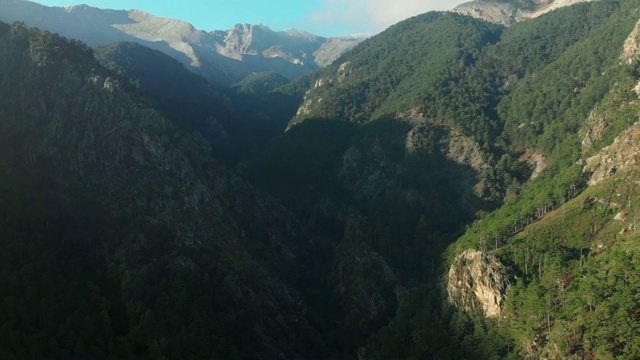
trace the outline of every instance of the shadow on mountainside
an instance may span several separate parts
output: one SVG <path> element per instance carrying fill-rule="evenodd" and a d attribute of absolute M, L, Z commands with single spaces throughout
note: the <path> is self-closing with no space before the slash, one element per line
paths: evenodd
<path fill-rule="evenodd" d="M 274 195 L 297 215 L 307 236 L 311 239 L 307 253 L 312 257 L 303 260 L 297 287 L 307 298 L 312 307 L 326 319 L 327 334 L 333 334 L 333 341 L 344 355 L 351 354 L 366 343 L 368 337 L 386 326 L 400 310 L 403 289 L 409 289 L 436 280 L 443 250 L 460 235 L 477 210 L 491 208 L 496 203 L 478 196 L 473 186 L 479 182 L 478 170 L 448 157 L 449 146 L 454 140 L 446 128 L 426 121 L 414 122 L 386 118 L 361 125 L 355 125 L 344 121 L 325 119 L 309 119 L 291 128 L 270 144 L 261 158 L 243 169 L 243 174 L 256 186 Z"/>

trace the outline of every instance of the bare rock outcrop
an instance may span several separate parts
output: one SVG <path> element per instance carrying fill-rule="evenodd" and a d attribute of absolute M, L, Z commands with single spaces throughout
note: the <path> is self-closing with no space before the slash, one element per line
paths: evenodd
<path fill-rule="evenodd" d="M 625 41 L 623 47 L 623 51 L 620 57 L 620 61 L 625 64 L 631 65 L 632 64 L 640 59 L 640 20 L 634 28 Z"/>
<path fill-rule="evenodd" d="M 542 1 L 540 7 L 531 15 L 531 19 L 542 15 L 554 10 L 564 7 L 584 2 L 589 2 L 595 0 L 554 0 L 556 1 L 550 0 L 552 1 Z"/>
<path fill-rule="evenodd" d="M 583 172 L 591 172 L 592 174 L 588 185 L 595 185 L 609 178 L 616 173 L 627 172 L 635 169 L 640 160 L 640 121 L 634 124 L 617 137 L 612 144 L 602 149 L 598 154 L 586 159 Z"/>
<path fill-rule="evenodd" d="M 512 1 L 508 2 L 502 1 L 492 1 L 474 0 L 457 6 L 452 11 L 460 14 L 470 16 L 494 23 L 509 26 L 515 23 L 537 17 L 559 8 L 564 7 L 583 2 L 592 1 L 594 0 L 533 0 L 532 4 L 528 4 L 524 7 L 517 1 Z"/>
<path fill-rule="evenodd" d="M 449 272 L 447 289 L 449 302 L 455 306 L 469 312 L 481 310 L 487 318 L 498 318 L 502 311 L 506 294 L 510 286 L 508 279 L 500 272 L 503 266 L 499 259 L 484 252 L 473 249 L 469 249 L 457 257 L 451 267 Z"/>
<path fill-rule="evenodd" d="M 544 170 L 547 166 L 547 157 L 543 154 L 539 153 L 532 149 L 528 149 L 520 158 L 519 161 L 527 163 L 532 170 L 530 177 L 530 179 L 534 179 L 540 175 Z"/>
<path fill-rule="evenodd" d="M 581 138 L 582 152 L 583 155 L 587 154 L 594 149 L 594 144 L 602 139 L 603 133 L 606 127 L 608 112 L 595 109 L 592 110 L 578 134 Z"/>
<path fill-rule="evenodd" d="M 459 174 L 458 179 L 463 188 L 472 189 L 472 193 L 465 194 L 466 198 L 478 197 L 483 198 L 492 181 L 483 176 L 483 171 L 488 165 L 484 158 L 480 144 L 472 138 L 461 134 L 454 128 L 446 125 L 438 119 L 426 119 L 414 109 L 407 113 L 399 115 L 402 119 L 417 123 L 407 134 L 404 147 L 409 154 L 421 153 L 431 155 L 437 153 L 441 153 L 454 162 L 470 169 L 467 173 Z"/>
<path fill-rule="evenodd" d="M 511 4 L 502 2 L 484 1 L 472 1 L 470 2 L 461 4 L 453 9 L 453 11 L 460 14 L 482 19 L 486 21 L 507 26 L 530 14 L 528 12 L 524 12 Z"/>

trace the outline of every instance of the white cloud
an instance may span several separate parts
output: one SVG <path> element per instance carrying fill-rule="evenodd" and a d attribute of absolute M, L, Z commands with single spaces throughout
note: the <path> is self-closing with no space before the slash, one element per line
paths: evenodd
<path fill-rule="evenodd" d="M 391 25 L 407 18 L 433 10 L 448 10 L 467 0 L 357 0 L 323 0 L 323 8 L 309 16 L 307 20 L 317 26 L 322 25 L 327 27 L 334 26 L 346 26 L 367 31 L 379 32 Z"/>

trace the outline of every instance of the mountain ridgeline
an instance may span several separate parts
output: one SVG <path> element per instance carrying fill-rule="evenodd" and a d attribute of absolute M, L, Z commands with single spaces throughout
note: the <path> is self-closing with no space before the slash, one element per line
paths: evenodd
<path fill-rule="evenodd" d="M 254 73 L 226 88 L 186 69 L 181 61 L 135 42 L 122 41 L 96 48 L 18 23 L 0 25 L 0 177 L 0 237 L 3 242 L 0 271 L 0 353 L 13 358 L 252 358 L 591 359 L 640 357 L 639 234 L 636 230 L 640 176 L 638 172 L 640 93 L 640 0 L 604 1 L 570 5 L 506 27 L 452 12 L 432 12 L 407 19 L 366 40 L 328 66 L 293 81 L 276 72 Z M 532 11 L 548 4 L 523 1 L 511 5 Z"/>
<path fill-rule="evenodd" d="M 189 23 L 176 19 L 157 17 L 139 10 L 106 10 L 83 5 L 63 7 L 47 7 L 34 2 L 19 0 L 0 0 L 0 20 L 9 23 L 20 21 L 31 27 L 36 27 L 70 38 L 80 40 L 93 47 L 103 46 L 122 41 L 134 42 L 162 52 L 177 60 L 194 73 L 202 76 L 215 85 L 228 86 L 255 72 L 276 72 L 291 80 L 329 64 L 342 53 L 349 50 L 369 35 L 358 35 L 326 38 L 297 30 L 274 31 L 263 25 L 239 24 L 225 31 L 205 31 L 196 29 Z"/>
<path fill-rule="evenodd" d="M 134 42 L 116 42 L 95 48 L 94 55 L 100 64 L 122 76 L 131 80 L 132 84 L 146 93 L 156 108 L 182 128 L 193 129 L 207 140 L 217 158 L 230 165 L 258 151 L 271 139 L 278 135 L 286 128 L 288 120 L 295 112 L 299 101 L 296 97 L 272 92 L 276 87 L 289 83 L 288 79 L 278 73 L 255 73 L 247 76 L 241 81 L 229 88 L 212 85 L 204 78 L 189 71 L 176 60 L 157 50 L 153 50 Z"/>

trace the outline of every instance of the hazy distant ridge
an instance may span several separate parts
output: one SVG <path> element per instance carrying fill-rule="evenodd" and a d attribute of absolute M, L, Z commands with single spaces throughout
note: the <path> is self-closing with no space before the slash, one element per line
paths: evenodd
<path fill-rule="evenodd" d="M 191 70 L 218 84 L 230 84 L 253 72 L 272 71 L 279 73 L 290 79 L 307 74 L 329 63 L 367 37 L 367 35 L 344 36 L 326 38 L 295 29 L 276 32 L 263 25 L 239 24 L 228 30 L 207 32 L 195 29 L 191 24 L 177 19 L 156 17 L 140 10 L 105 10 L 83 5 L 64 7 L 49 7 L 23 0 L 0 0 L 0 20 L 7 22 L 22 21 L 27 25 L 60 34 L 69 38 L 79 39 L 93 47 L 123 40 L 134 41 L 163 52 L 177 59 Z"/>

